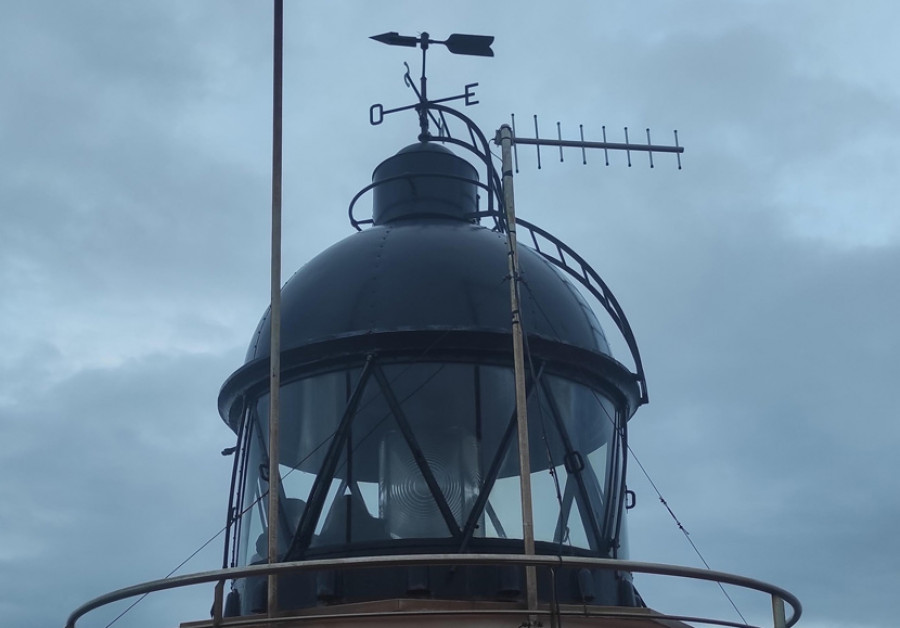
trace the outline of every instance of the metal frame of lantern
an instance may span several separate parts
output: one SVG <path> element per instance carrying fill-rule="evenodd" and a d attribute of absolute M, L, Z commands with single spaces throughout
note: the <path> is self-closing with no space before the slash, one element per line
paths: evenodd
<path fill-rule="evenodd" d="M 427 354 L 427 362 L 474 364 L 511 368 L 507 335 L 487 332 L 445 331 L 384 332 L 329 341 L 282 352 L 283 385 L 339 369 L 358 368 L 363 373 L 353 385 L 357 391 L 369 380 L 377 381 L 382 392 L 391 392 L 391 383 L 380 374 L 384 366 L 414 363 Z M 529 343 L 537 375 L 531 382 L 531 393 L 539 387 L 552 408 L 557 402 L 545 383 L 545 375 L 559 376 L 597 392 L 619 409 L 617 422 L 629 416 L 640 402 L 638 389 L 631 374 L 613 358 L 575 347 L 535 337 Z M 220 398 L 220 410 L 237 432 L 241 429 L 242 413 L 247 413 L 246 402 L 262 397 L 266 390 L 266 360 L 262 359 L 240 368 L 227 382 Z M 322 488 L 312 490 L 307 506 L 308 512 L 286 559 L 301 559 L 308 549 L 312 526 L 316 524 L 327 499 Z M 334 451 L 323 464 L 317 480 L 323 488 L 331 479 L 346 425 L 354 413 L 357 396 L 355 392 L 348 401 L 341 424 L 330 445 Z M 504 455 L 511 436 L 512 421 L 504 429 L 504 439 L 491 461 L 485 481 L 480 488 L 486 498 L 496 477 L 498 462 Z M 456 551 L 464 551 L 471 536 L 472 524 L 483 512 L 484 500 L 474 505 L 462 530 L 450 530 L 450 536 L 459 541 Z M 608 529 L 608 524 L 595 524 L 590 532 L 595 538 L 591 552 L 604 552 L 599 544 L 603 538 L 615 545 L 618 533 L 605 533 L 598 528 Z M 624 490 L 624 475 L 606 473 L 611 485 L 602 492 L 620 495 Z M 561 424 L 558 409 L 550 413 L 566 444 L 567 456 L 571 459 L 571 440 Z M 395 420 L 406 422 L 395 406 L 392 411 Z M 443 497 L 432 488 L 434 500 L 440 504 Z M 622 436 L 621 424 L 613 428 Z M 603 510 L 611 518 L 614 514 L 608 508 Z"/>
<path fill-rule="evenodd" d="M 588 555 L 615 555 L 624 504 L 627 441 L 625 423 L 647 399 L 646 383 L 638 347 L 625 314 L 605 283 L 585 261 L 561 241 L 528 222 L 516 219 L 516 223 L 526 228 L 539 254 L 583 285 L 604 308 L 624 338 L 635 365 L 635 374 L 611 357 L 536 337 L 528 337 L 530 354 L 539 376 L 529 376 L 527 398 L 536 392 L 546 398 L 565 447 L 564 465 L 575 481 L 566 483 L 554 536 L 556 547 L 544 548 L 544 553 L 562 551 L 561 535 L 575 499 L 579 501 L 586 536 L 590 538 Z M 366 368 L 362 381 L 373 372 L 384 395 L 390 396 L 390 385 L 381 374 L 381 365 L 419 359 L 427 351 L 429 359 L 474 364 L 485 362 L 510 368 L 509 335 L 458 330 L 436 332 L 384 332 L 324 342 L 280 352 L 283 385 L 335 368 L 347 368 L 349 359 Z M 616 408 L 610 441 L 616 450 L 607 461 L 619 461 L 620 467 L 604 469 L 605 486 L 598 491 L 609 499 L 600 512 L 587 505 L 590 496 L 578 467 L 583 466 L 559 417 L 558 405 L 540 376 L 546 370 L 584 384 L 608 398 Z M 309 548 L 325 506 L 329 489 L 354 412 L 354 398 L 366 381 L 358 382 L 329 445 L 329 452 L 319 470 L 308 499 L 302 520 L 283 559 L 292 560 L 322 554 Z M 488 192 L 488 210 L 471 213 L 473 222 L 487 216 L 494 220 L 494 231 L 507 232 L 499 174 L 492 160 L 488 140 L 474 122 L 465 115 L 444 105 L 427 102 L 421 105 L 420 117 L 431 110 L 460 119 L 467 128 L 471 143 L 448 136 L 428 138 L 435 142 L 457 145 L 476 155 L 487 170 L 487 184 L 465 179 Z M 426 464 L 418 467 L 448 527 L 451 543 L 441 543 L 458 552 L 468 551 L 474 528 L 489 506 L 488 498 L 497 478 L 499 464 L 509 447 L 516 428 L 515 413 L 504 431 L 504 439 L 488 465 L 485 479 L 464 525 L 454 526 L 447 504 Z M 240 367 L 226 383 L 220 397 L 220 411 L 237 432 L 243 432 L 240 414 L 248 411 L 245 404 L 266 394 L 266 359 Z M 229 537 L 236 544 L 240 534 L 240 511 L 244 498 L 240 484 L 247 472 L 244 462 L 235 467 L 229 521 Z M 416 459 L 422 458 L 422 454 L 396 400 L 390 409 Z M 357 229 L 373 220 L 355 220 L 352 208 L 363 193 L 405 176 L 381 179 L 363 188 L 351 201 L 348 212 L 352 226 Z M 481 547 L 487 551 L 516 551 L 495 545 Z M 538 237 L 552 245 L 549 250 L 540 248 Z M 365 544 L 354 544 L 354 552 L 365 551 Z M 439 172 L 430 176 L 459 178 Z M 247 433 L 242 436 L 246 448 Z M 350 490 L 342 484 L 339 490 Z"/>

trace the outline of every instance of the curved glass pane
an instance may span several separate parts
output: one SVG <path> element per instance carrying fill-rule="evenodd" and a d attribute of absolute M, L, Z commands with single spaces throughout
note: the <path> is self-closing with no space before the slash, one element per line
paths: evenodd
<path fill-rule="evenodd" d="M 293 539 L 294 551 L 409 539 L 456 539 L 462 548 L 493 539 L 522 539 L 520 488 L 512 369 L 475 363 L 405 363 L 329 372 L 286 383 L 281 388 L 280 462 L 282 479 L 280 545 L 285 553 Z M 535 540 L 605 554 L 608 550 L 619 493 L 610 471 L 618 469 L 614 406 L 605 396 L 579 383 L 552 375 L 543 375 L 541 381 L 530 383 L 528 410 Z M 254 547 L 265 540 L 265 506 L 258 517 L 249 504 L 266 490 L 265 474 L 268 431 L 268 395 L 261 396 L 249 413 L 256 424 L 248 449 L 243 509 L 256 519 L 242 527 L 241 553 L 249 563 L 260 558 Z"/>

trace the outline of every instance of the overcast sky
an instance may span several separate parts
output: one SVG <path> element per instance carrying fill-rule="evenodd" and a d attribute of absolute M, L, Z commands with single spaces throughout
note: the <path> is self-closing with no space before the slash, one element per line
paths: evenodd
<path fill-rule="evenodd" d="M 662 144 L 676 127 L 686 151 L 680 173 L 669 156 L 658 155 L 653 171 L 638 154 L 631 169 L 618 154 L 607 169 L 597 154 L 584 167 L 574 151 L 563 165 L 548 151 L 538 172 L 532 152 L 520 151 L 516 211 L 571 244 L 602 274 L 627 312 L 644 355 L 651 401 L 631 422 L 631 446 L 713 568 L 755 577 L 785 587 L 802 598 L 806 628 L 894 627 L 900 578 L 900 439 L 894 383 L 900 371 L 900 211 L 900 75 L 897 71 L 899 10 L 894 2 L 684 0 L 677 2 L 288 2 L 286 7 L 284 277 L 350 231 L 345 207 L 380 161 L 414 139 L 416 120 L 402 114 L 370 127 L 368 106 L 408 104 L 402 61 L 418 70 L 418 55 L 366 39 L 384 31 L 495 34 L 495 59 L 454 57 L 439 49 L 429 56 L 430 94 L 451 96 L 473 81 L 481 104 L 466 110 L 489 135 L 515 111 L 522 123 L 537 113 L 549 135 L 558 119 L 566 136 L 596 139 L 605 124 L 612 141 L 626 124 L 638 138 L 648 125 Z M 12 1 L 0 6 L 0 612 L 8 626 L 60 626 L 74 607 L 106 591 L 163 576 L 223 526 L 232 461 L 218 453 L 235 442 L 215 410 L 219 386 L 239 364 L 268 298 L 271 116 L 271 3 L 260 0 Z M 639 498 L 629 522 L 632 559 L 700 566 L 698 559 L 633 463 L 628 482 Z M 738 619 L 715 587 L 684 588 L 639 575 L 635 583 L 651 607 Z M 149 597 L 116 625 L 150 628 L 207 616 L 210 587 Z M 219 567 L 221 536 L 181 572 Z M 734 596 L 746 618 L 765 621 L 767 599 Z M 103 628 L 124 606 L 92 613 L 78 625 Z"/>

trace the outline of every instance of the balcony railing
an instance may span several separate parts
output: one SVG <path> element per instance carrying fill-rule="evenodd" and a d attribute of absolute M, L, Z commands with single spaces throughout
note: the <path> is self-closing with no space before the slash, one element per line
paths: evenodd
<path fill-rule="evenodd" d="M 507 565 L 603 569 L 709 581 L 757 591 L 769 595 L 772 601 L 772 628 L 791 628 L 799 620 L 802 610 L 799 600 L 789 592 L 779 587 L 751 578 L 706 569 L 622 560 L 568 556 L 489 554 L 418 554 L 407 555 L 358 557 L 265 564 L 203 572 L 151 581 L 117 590 L 98 597 L 77 608 L 68 618 L 65 628 L 76 628 L 76 622 L 87 613 L 108 604 L 148 593 L 212 582 L 216 582 L 212 626 L 226 627 L 260 623 L 258 618 L 240 617 L 223 617 L 225 581 L 253 576 L 282 575 L 305 571 L 436 565 Z M 362 613 L 341 613 L 335 605 L 335 613 L 309 615 L 310 619 L 392 616 L 477 615 L 573 615 L 601 618 L 647 618 L 743 628 L 759 628 L 748 624 L 704 617 L 655 613 L 650 617 L 644 609 L 620 607 L 579 607 L 578 612 L 541 609 L 529 611 L 522 608 L 465 610 L 456 608 L 444 610 L 420 609 L 381 611 Z M 295 612 L 263 620 L 267 624 L 294 622 L 305 618 L 302 614 Z M 791 607 L 791 615 L 786 618 L 785 603 Z"/>

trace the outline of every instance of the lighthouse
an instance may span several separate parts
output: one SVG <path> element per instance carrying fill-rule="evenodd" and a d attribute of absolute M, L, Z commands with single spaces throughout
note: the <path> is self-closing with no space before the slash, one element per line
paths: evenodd
<path fill-rule="evenodd" d="M 497 165 L 482 129 L 446 102 L 473 97 L 468 84 L 462 96 L 428 100 L 423 59 L 429 44 L 445 44 L 454 53 L 487 55 L 491 37 L 451 35 L 445 42 L 386 33 L 377 41 L 423 48 L 422 76 L 416 104 L 389 110 L 373 105 L 369 120 L 377 126 L 387 114 L 415 109 L 420 132 L 374 167 L 372 178 L 349 203 L 352 232 L 291 275 L 251 335 L 245 360 L 221 386 L 218 411 L 236 437 L 222 570 L 147 582 L 102 596 L 75 610 L 66 626 L 102 604 L 155 591 L 204 583 L 216 583 L 211 618 L 182 624 L 183 628 L 327 625 L 337 627 L 415 626 L 673 628 L 699 624 L 740 625 L 724 620 L 662 614 L 652 609 L 634 585 L 634 573 L 713 581 L 757 590 L 771 597 L 773 628 L 788 628 L 798 621 L 801 605 L 791 593 L 755 579 L 701 569 L 629 561 L 624 514 L 635 502 L 626 485 L 629 422 L 649 397 L 638 345 L 621 305 L 596 271 L 562 240 L 514 215 L 510 148 L 523 144 L 650 152 L 682 152 L 679 146 L 639 145 L 595 142 L 518 137 L 506 124 L 495 135 L 503 156 Z M 613 356 L 606 333 L 618 334 L 631 355 Z M 447 118 L 463 123 L 468 140 L 448 132 Z M 361 218 L 364 197 L 372 210 Z"/>

